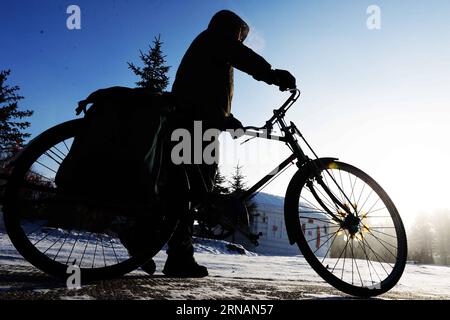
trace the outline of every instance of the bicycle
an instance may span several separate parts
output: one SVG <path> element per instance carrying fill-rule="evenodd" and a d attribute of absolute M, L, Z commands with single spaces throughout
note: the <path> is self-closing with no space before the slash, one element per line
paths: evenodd
<path fill-rule="evenodd" d="M 387 292 L 398 282 L 405 268 L 407 253 L 407 241 L 404 226 L 395 205 L 379 184 L 362 170 L 333 158 L 319 158 L 295 124 L 284 120 L 287 111 L 300 97 L 299 89 L 291 89 L 291 94 L 281 107 L 273 111 L 273 116 L 261 127 L 246 127 L 245 134 L 252 138 L 257 137 L 277 140 L 286 144 L 293 153 L 273 170 L 245 192 L 240 194 L 221 198 L 223 208 L 228 203 L 241 203 L 245 211 L 245 203 L 264 186 L 272 181 L 288 167 L 295 164 L 298 168 L 287 188 L 284 205 L 284 213 L 287 235 L 291 245 L 297 244 L 303 256 L 314 270 L 327 282 L 339 290 L 351 295 L 369 297 Z M 80 210 L 80 199 L 63 198 L 58 200 L 54 176 L 59 165 L 69 150 L 72 139 L 82 127 L 83 119 L 76 119 L 61 124 L 47 130 L 31 141 L 14 160 L 12 172 L 7 184 L 5 194 L 4 214 L 5 226 L 13 244 L 26 260 L 50 275 L 65 278 L 67 267 L 74 261 L 80 268 L 83 279 L 94 280 L 120 276 L 141 266 L 158 252 L 169 238 L 176 224 L 176 218 L 160 217 L 151 237 L 151 247 L 144 253 L 130 256 L 114 229 L 121 225 L 126 226 L 127 212 L 141 212 L 152 208 L 137 205 L 138 210 L 132 210 L 126 204 L 84 203 Z M 248 230 L 248 215 L 243 224 L 236 226 L 235 219 L 212 219 L 211 226 L 220 224 L 225 231 L 239 230 L 251 240 L 256 241 L 258 237 Z M 60 211 L 62 205 L 70 208 L 67 218 L 75 219 L 78 226 L 73 223 L 66 225 L 61 220 L 54 221 L 55 214 L 45 213 L 54 204 Z M 214 196 L 191 208 L 190 212 L 195 215 L 202 214 L 217 202 L 218 196 Z M 81 221 L 97 214 L 105 226 L 92 226 Z M 299 138 L 312 153 L 313 158 L 308 157 L 303 150 Z M 99 208 L 115 213 L 105 218 Z M 281 135 L 274 135 L 273 130 L 275 124 L 279 127 Z M 320 221 L 320 226 L 313 224 Z M 316 237 L 311 233 L 316 230 Z"/>

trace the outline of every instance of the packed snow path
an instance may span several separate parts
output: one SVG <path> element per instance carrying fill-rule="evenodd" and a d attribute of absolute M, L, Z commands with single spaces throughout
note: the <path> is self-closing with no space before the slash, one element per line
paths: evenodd
<path fill-rule="evenodd" d="M 47 276 L 23 260 L 13 247 L 4 233 L 0 233 L 0 299 L 202 299 L 351 299 L 353 298 L 336 290 L 323 281 L 309 266 L 302 257 L 268 256 L 257 255 L 247 252 L 243 254 L 236 254 L 228 252 L 224 249 L 223 242 L 215 242 L 202 241 L 196 244 L 196 257 L 199 262 L 207 266 L 210 273 L 209 277 L 198 279 L 184 279 L 166 278 L 160 273 L 167 255 L 162 251 L 155 257 L 157 272 L 152 278 L 139 269 L 121 278 L 82 285 L 80 290 L 69 290 L 64 283 Z M 399 284 L 388 293 L 376 298 L 385 299 L 450 299 L 450 267 L 409 264 Z"/>

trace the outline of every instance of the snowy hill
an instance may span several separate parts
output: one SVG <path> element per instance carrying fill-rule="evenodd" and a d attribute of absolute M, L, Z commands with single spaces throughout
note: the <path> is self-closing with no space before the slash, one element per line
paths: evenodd
<path fill-rule="evenodd" d="M 241 245 L 221 240 L 217 240 L 198 238 L 194 238 L 194 248 L 196 253 L 201 253 L 222 254 L 226 254 L 237 255 L 235 254 L 250 256 L 256 256 L 257 254 L 253 252 L 248 251 Z"/>
<path fill-rule="evenodd" d="M 284 197 L 279 196 L 261 192 L 257 194 L 251 199 L 259 206 L 278 211 L 283 212 L 284 202 Z"/>

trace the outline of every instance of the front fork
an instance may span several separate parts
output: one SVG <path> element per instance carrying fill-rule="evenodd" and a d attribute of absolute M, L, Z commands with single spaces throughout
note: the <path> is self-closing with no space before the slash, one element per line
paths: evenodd
<path fill-rule="evenodd" d="M 330 175 L 332 180 L 336 185 L 349 203 L 350 207 L 351 205 L 355 211 L 355 214 L 350 210 L 349 206 L 345 204 L 335 196 L 323 179 L 322 174 L 318 167 L 315 164 L 315 173 L 314 178 L 318 184 L 322 187 L 323 191 L 328 195 L 335 207 L 330 209 L 324 202 L 320 197 L 315 188 L 311 179 L 307 182 L 307 186 L 310 191 L 315 199 L 326 213 L 331 216 L 333 220 L 340 224 L 341 226 L 346 227 L 347 222 L 354 219 L 358 217 L 358 213 L 351 203 L 351 201 L 337 183 L 334 178 Z M 335 209 L 338 210 L 340 208 L 347 214 L 339 217 L 331 211 Z"/>
<path fill-rule="evenodd" d="M 306 156 L 299 145 L 297 140 L 294 135 L 295 134 L 299 135 L 310 149 L 316 158 L 316 160 L 320 161 L 317 155 L 305 139 L 299 129 L 291 122 L 289 127 L 282 121 L 280 125 L 286 137 L 286 142 L 295 155 L 298 160 L 297 165 L 300 168 L 310 162 L 313 166 L 313 170 L 315 170 L 314 178 L 330 198 L 337 208 L 335 209 L 342 208 L 347 215 L 353 215 L 348 206 L 344 205 L 330 190 L 328 186 L 324 182 L 321 174 L 322 170 L 318 167 L 317 163 Z M 306 184 L 316 200 L 324 210 L 328 214 L 338 223 L 342 224 L 345 222 L 333 213 L 328 207 L 320 198 L 313 186 L 311 178 Z M 334 182 L 351 206 L 351 202 L 337 183 L 334 178 L 330 175 L 331 180 Z M 323 167 L 322 163 L 319 164 Z"/>

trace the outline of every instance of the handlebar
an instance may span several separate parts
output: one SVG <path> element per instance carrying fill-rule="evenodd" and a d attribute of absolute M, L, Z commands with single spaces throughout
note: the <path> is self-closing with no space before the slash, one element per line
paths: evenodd
<path fill-rule="evenodd" d="M 274 115 L 268 120 L 264 126 L 260 127 L 253 126 L 249 126 L 243 127 L 244 131 L 251 130 L 256 131 L 260 131 L 266 129 L 271 129 L 270 127 L 277 118 L 284 115 L 289 108 L 295 103 L 300 96 L 301 92 L 298 88 L 295 88 L 291 89 L 285 90 L 290 92 L 292 92 L 291 93 L 290 97 L 286 100 L 280 108 L 273 111 Z"/>

